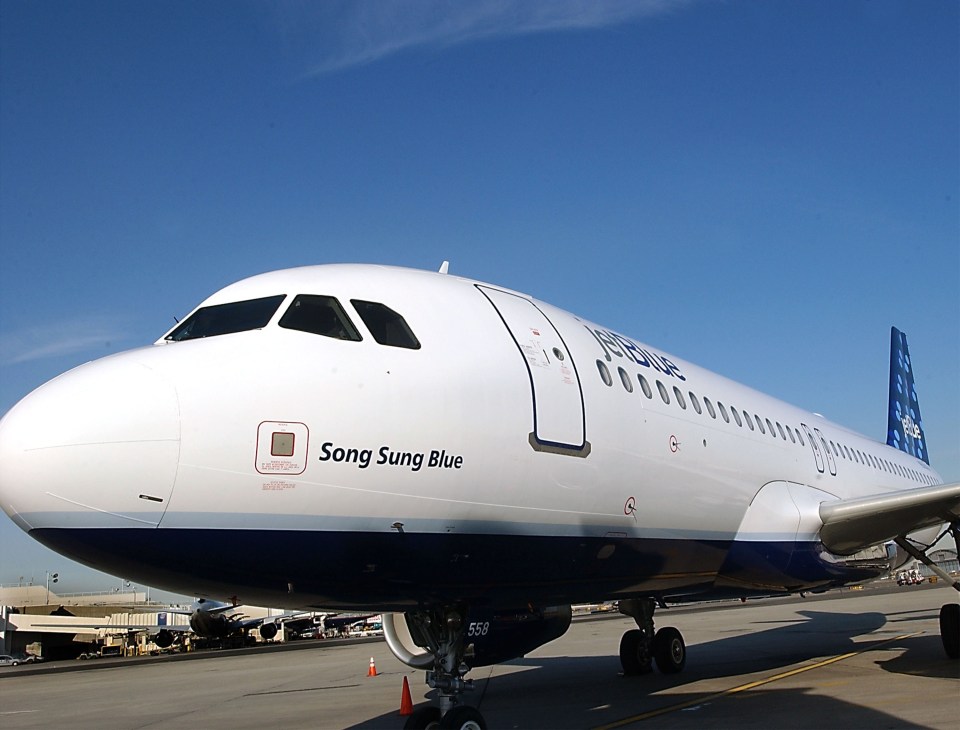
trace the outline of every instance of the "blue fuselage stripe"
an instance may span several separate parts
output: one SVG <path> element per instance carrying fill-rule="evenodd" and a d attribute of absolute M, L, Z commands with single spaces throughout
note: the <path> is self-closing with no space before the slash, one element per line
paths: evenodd
<path fill-rule="evenodd" d="M 736 542 L 708 540 L 441 534 L 255 530 L 147 529 L 129 528 L 95 529 L 40 528 L 31 534 L 48 546 L 79 561 L 149 585 L 194 595 L 236 596 L 244 603 L 275 606 L 404 610 L 426 601 L 500 607 L 581 603 L 644 594 L 676 599 L 812 589 L 874 576 L 877 571 L 854 574 L 820 559 L 818 545 L 781 542 Z"/>

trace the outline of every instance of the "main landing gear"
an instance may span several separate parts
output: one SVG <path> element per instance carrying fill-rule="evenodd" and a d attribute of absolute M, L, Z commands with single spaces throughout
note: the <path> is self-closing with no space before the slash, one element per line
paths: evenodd
<path fill-rule="evenodd" d="M 655 600 L 651 598 L 621 600 L 619 606 L 620 613 L 633 617 L 639 627 L 625 632 L 620 641 L 620 658 L 624 676 L 650 673 L 654 661 L 661 672 L 665 674 L 679 673 L 684 667 L 686 659 L 686 648 L 681 634 L 676 628 L 666 627 L 655 632 L 653 617 L 656 606 Z"/>
<path fill-rule="evenodd" d="M 954 603 L 948 603 L 941 607 L 939 618 L 941 639 L 945 652 L 952 659 L 960 659 L 960 604 Z M 904 537 L 898 537 L 895 542 L 909 554 L 929 567 L 932 571 L 960 593 L 960 581 L 955 580 L 931 560 L 924 551 L 918 549 Z M 960 554 L 960 522 L 950 523 L 948 530 L 953 536 Z"/>
<path fill-rule="evenodd" d="M 427 648 L 434 656 L 433 670 L 427 672 L 427 684 L 439 692 L 439 706 L 427 706 L 414 711 L 405 724 L 404 730 L 486 730 L 486 723 L 480 712 L 474 707 L 461 704 L 461 694 L 473 689 L 472 680 L 463 679 L 470 667 L 463 662 L 465 649 L 464 642 L 466 631 L 465 617 L 467 610 L 463 607 L 447 607 L 440 609 L 407 613 L 409 631 L 417 645 Z"/>

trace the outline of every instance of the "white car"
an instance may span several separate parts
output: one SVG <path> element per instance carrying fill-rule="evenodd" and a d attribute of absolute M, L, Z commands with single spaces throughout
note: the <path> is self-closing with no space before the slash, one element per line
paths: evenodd
<path fill-rule="evenodd" d="M 0 666 L 16 666 L 20 664 L 21 660 L 12 656 L 8 655 L 0 655 Z"/>

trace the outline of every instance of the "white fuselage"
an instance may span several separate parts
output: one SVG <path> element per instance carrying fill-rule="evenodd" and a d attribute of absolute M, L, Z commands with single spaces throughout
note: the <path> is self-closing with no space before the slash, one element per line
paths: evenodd
<path fill-rule="evenodd" d="M 452 276 L 374 266 L 334 265 L 275 272 L 239 282 L 212 296 L 203 306 L 280 295 L 287 297 L 263 328 L 179 342 L 165 341 L 81 366 L 42 387 L 15 406 L 0 423 L 0 496 L 4 510 L 41 540 L 93 566 L 196 595 L 235 595 L 250 603 L 397 608 L 431 598 L 457 600 L 481 587 L 497 603 L 497 564 L 508 578 L 506 603 L 527 590 L 532 600 L 583 600 L 647 592 L 669 595 L 739 585 L 752 590 L 779 590 L 841 581 L 838 575 L 796 575 L 778 582 L 770 576 L 724 575 L 732 544 L 816 546 L 819 502 L 938 483 L 939 475 L 917 459 L 612 331 L 522 295 Z M 335 297 L 350 316 L 362 339 L 350 341 L 277 326 L 290 301 L 300 293 Z M 351 300 L 381 302 L 402 315 L 420 344 L 419 350 L 378 344 L 355 312 Z M 544 589 L 516 586 L 528 545 L 530 559 L 548 560 L 553 539 L 563 540 L 556 559 L 573 564 L 550 566 Z M 448 588 L 429 588 L 427 573 L 449 575 Z M 493 562 L 477 555 L 494 544 L 505 546 Z M 407 575 L 393 552 L 414 560 Z"/>

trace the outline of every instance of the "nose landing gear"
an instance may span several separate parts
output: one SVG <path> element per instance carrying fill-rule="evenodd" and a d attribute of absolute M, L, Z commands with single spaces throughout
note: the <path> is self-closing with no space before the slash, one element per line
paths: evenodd
<path fill-rule="evenodd" d="M 465 650 L 464 641 L 466 627 L 463 620 L 467 610 L 463 607 L 446 607 L 440 609 L 411 612 L 407 614 L 407 621 L 412 637 L 417 645 L 427 648 L 434 658 L 433 670 L 427 672 L 427 684 L 439 692 L 439 706 L 422 707 L 411 715 L 404 726 L 407 730 L 486 730 L 486 722 L 477 708 L 461 704 L 461 694 L 474 688 L 471 680 L 463 679 L 470 667 L 463 662 Z"/>
<path fill-rule="evenodd" d="M 686 655 L 685 644 L 681 633 L 673 627 L 666 627 L 655 632 L 653 617 L 656 606 L 655 600 L 650 598 L 620 600 L 619 608 L 620 612 L 634 618 L 639 628 L 626 631 L 621 639 L 620 648 L 621 665 L 625 676 L 644 674 L 651 672 L 654 660 L 660 672 L 666 674 L 679 673 L 685 667 Z"/>

